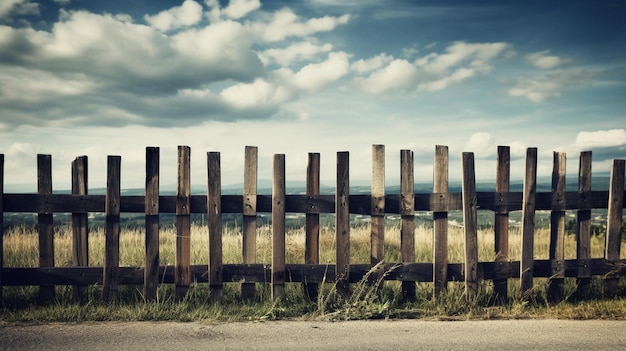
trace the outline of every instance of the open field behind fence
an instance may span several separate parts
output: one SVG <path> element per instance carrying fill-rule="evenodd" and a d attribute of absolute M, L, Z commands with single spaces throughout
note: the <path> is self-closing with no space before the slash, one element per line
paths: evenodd
<path fill-rule="evenodd" d="M 120 156 L 109 156 L 106 195 L 89 195 L 87 184 L 87 158 L 81 155 L 72 164 L 72 194 L 52 194 L 51 155 L 38 155 L 38 194 L 10 194 L 3 191 L 4 157 L 0 155 L 0 213 L 37 213 L 38 226 L 36 258 L 25 256 L 24 265 L 8 267 L 3 264 L 12 250 L 7 249 L 19 234 L 3 232 L 0 253 L 0 294 L 3 286 L 39 286 L 41 300 L 54 298 L 56 285 L 75 285 L 75 297 L 80 299 L 86 285 L 101 285 L 103 301 L 115 300 L 119 285 L 143 285 L 144 298 L 154 300 L 160 284 L 174 284 L 177 298 L 183 299 L 192 283 L 207 283 L 213 297 L 219 296 L 225 283 L 240 283 L 242 298 L 253 298 L 257 283 L 270 284 L 273 298 L 282 298 L 286 283 L 304 283 L 310 296 L 316 296 L 319 282 L 334 282 L 340 292 L 350 294 L 351 284 L 370 276 L 402 282 L 402 295 L 409 299 L 415 296 L 416 282 L 432 282 L 435 295 L 447 289 L 449 281 L 464 281 L 466 295 L 476 295 L 481 280 L 492 280 L 496 298 L 506 299 L 510 278 L 517 278 L 522 292 L 532 289 L 534 278 L 549 278 L 551 298 L 557 301 L 564 298 L 564 278 L 577 278 L 577 293 L 583 297 L 593 276 L 602 276 L 605 296 L 615 296 L 626 262 L 620 258 L 624 188 L 624 160 L 613 160 L 608 192 L 591 190 L 591 152 L 581 152 L 578 191 L 565 191 L 565 153 L 554 153 L 552 192 L 537 192 L 537 149 L 527 149 L 523 192 L 510 192 L 510 160 L 508 147 L 498 147 L 495 192 L 476 192 L 473 153 L 463 153 L 462 192 L 448 192 L 448 147 L 437 145 L 435 155 L 433 193 L 414 192 L 413 151 L 401 150 L 400 194 L 385 194 L 385 146 L 375 144 L 372 149 L 372 181 L 370 194 L 350 194 L 349 153 L 337 152 L 336 192 L 332 195 L 320 195 L 320 155 L 309 153 L 305 195 L 286 195 L 285 155 L 274 155 L 272 195 L 257 194 L 257 147 L 246 147 L 243 195 L 222 195 L 220 153 L 207 152 L 207 195 L 190 195 L 190 148 L 181 145 L 178 150 L 178 187 L 176 196 L 159 195 L 159 147 L 146 148 L 146 187 L 144 196 L 120 196 Z M 127 261 L 120 223 L 121 213 L 144 213 L 145 229 L 132 235 L 141 238 L 144 247 L 143 260 Z M 54 231 L 54 213 L 71 213 L 71 256 L 61 256 L 58 248 L 61 236 Z M 591 209 L 607 209 L 605 240 L 602 253 L 592 252 Z M 540 233 L 535 226 L 536 211 L 550 211 L 547 255 L 538 254 L 536 248 Z M 304 214 L 303 245 L 293 245 L 294 235 L 287 235 L 286 216 L 293 213 Z M 192 214 L 206 214 L 205 244 L 192 246 Z M 223 214 L 241 214 L 241 231 L 230 235 L 222 222 Z M 478 229 L 478 210 L 492 212 L 494 227 L 489 233 Z M 416 214 L 432 212 L 433 224 L 425 239 L 423 227 L 416 228 Z M 175 236 L 159 227 L 159 216 L 165 213 L 175 214 Z M 89 214 L 105 213 L 105 224 L 102 231 L 89 232 Z M 574 238 L 565 234 L 566 210 L 577 214 Z M 447 217 L 452 210 L 463 212 L 463 228 L 453 228 Z M 332 234 L 320 225 L 320 215 L 332 214 L 335 221 Z M 355 215 L 369 216 L 368 226 L 355 229 L 350 221 Z M 509 228 L 510 212 L 522 213 L 520 229 Z M 226 245 L 240 245 L 240 257 L 224 256 Z M 271 213 L 271 226 L 256 225 L 260 213 Z M 401 217 L 395 231 L 390 231 L 386 218 L 391 215 Z M 174 240 L 173 252 L 163 252 L 163 240 Z M 333 255 L 321 255 L 320 246 L 328 246 L 330 236 Z M 370 254 L 364 260 L 353 253 L 364 249 Z M 259 246 L 270 247 L 271 253 L 258 250 Z M 260 245 L 259 240 L 271 240 L 271 245 Z M 456 251 L 461 246 L 462 258 Z M 484 242 L 491 246 L 486 252 Z"/>

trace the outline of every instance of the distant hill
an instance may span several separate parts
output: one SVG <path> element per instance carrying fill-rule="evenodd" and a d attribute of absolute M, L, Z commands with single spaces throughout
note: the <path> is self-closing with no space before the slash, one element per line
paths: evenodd
<path fill-rule="evenodd" d="M 608 190 L 610 177 L 608 172 L 594 174 L 592 181 L 592 190 Z M 37 187 L 32 184 L 6 184 L 4 192 L 9 193 L 33 193 Z M 360 180 L 351 180 L 351 194 L 370 194 L 371 186 L 368 181 Z M 286 188 L 288 194 L 304 194 L 306 190 L 306 183 L 302 181 L 287 181 Z M 272 180 L 260 179 L 257 183 L 257 193 L 264 195 L 272 195 Z M 243 183 L 222 186 L 222 195 L 240 195 L 243 191 Z M 537 177 L 537 192 L 551 192 L 551 177 Z M 431 193 L 433 188 L 432 182 L 416 182 L 415 187 L 415 193 Z M 476 182 L 477 191 L 495 191 L 495 180 Z M 386 194 L 398 194 L 400 190 L 400 181 L 387 181 Z M 568 191 L 576 191 L 578 187 L 578 179 L 576 175 L 569 175 L 566 179 Z M 321 184 L 320 189 L 321 194 L 335 194 L 335 183 L 326 182 Z M 523 180 L 518 179 L 510 181 L 510 192 L 523 192 Z M 161 195 L 176 195 L 176 184 L 161 185 Z M 144 194 L 144 188 L 130 188 L 122 190 L 122 195 L 139 196 Z M 460 180 L 449 180 L 449 192 L 461 192 L 462 188 Z M 194 184 L 191 189 L 191 194 L 198 195 L 206 193 L 206 185 Z M 95 195 L 102 195 L 106 193 L 106 188 L 90 188 L 89 193 Z M 65 194 L 70 193 L 70 190 L 54 190 L 54 193 Z"/>

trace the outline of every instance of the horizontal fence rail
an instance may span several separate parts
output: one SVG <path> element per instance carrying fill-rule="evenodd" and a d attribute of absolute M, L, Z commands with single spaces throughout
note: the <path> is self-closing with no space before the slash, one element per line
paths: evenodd
<path fill-rule="evenodd" d="M 254 298 L 256 282 L 271 284 L 273 298 L 283 298 L 285 283 L 303 283 L 310 298 L 315 298 L 319 283 L 335 282 L 340 293 L 350 294 L 350 285 L 369 276 L 401 281 L 403 296 L 408 299 L 415 298 L 415 282 L 433 282 L 435 296 L 446 289 L 449 281 L 465 282 L 466 295 L 476 295 L 481 280 L 493 280 L 496 298 L 507 300 L 508 278 L 518 278 L 522 292 L 531 289 L 534 278 L 545 277 L 550 279 L 550 297 L 556 301 L 564 298 L 564 278 L 576 278 L 578 292 L 583 296 L 593 276 L 603 276 L 605 295 L 616 295 L 620 276 L 626 274 L 626 260 L 620 259 L 624 201 L 624 160 L 614 160 L 611 169 L 609 191 L 591 190 L 591 152 L 580 153 L 578 191 L 565 191 L 565 153 L 554 153 L 551 192 L 537 192 L 537 148 L 527 149 L 523 191 L 510 192 L 510 147 L 498 146 L 495 191 L 476 191 L 474 153 L 462 153 L 462 192 L 448 192 L 448 147 L 435 146 L 433 193 L 414 192 L 413 151 L 401 150 L 401 182 L 399 194 L 385 194 L 385 150 L 383 145 L 373 145 L 372 150 L 372 181 L 370 194 L 350 194 L 348 152 L 337 152 L 337 191 L 332 195 L 320 195 L 320 154 L 309 153 L 305 195 L 285 194 L 285 158 L 283 154 L 274 155 L 272 195 L 257 194 L 258 149 L 251 146 L 245 148 L 243 195 L 223 195 L 221 191 L 221 161 L 219 152 L 207 152 L 207 195 L 190 195 L 190 147 L 178 147 L 178 185 L 176 195 L 160 195 L 159 190 L 159 147 L 146 147 L 146 187 L 144 196 L 122 196 L 120 186 L 120 156 L 109 156 L 107 166 L 107 187 L 105 195 L 88 195 L 86 156 L 77 157 L 72 164 L 72 194 L 56 194 L 52 192 L 51 155 L 37 156 L 38 190 L 36 194 L 4 193 L 4 155 L 0 155 L 0 296 L 4 286 L 39 286 L 42 301 L 54 298 L 54 285 L 73 285 L 75 299 L 83 299 L 86 285 L 101 285 L 103 301 L 116 300 L 118 285 L 142 285 L 145 298 L 154 301 L 159 284 L 175 284 L 177 300 L 185 297 L 192 282 L 208 283 L 212 298 L 220 296 L 224 283 L 241 283 L 242 298 Z M 37 213 L 39 240 L 39 268 L 5 267 L 3 259 L 4 213 Z M 119 267 L 120 217 L 121 213 L 144 213 L 146 246 L 145 267 Z M 285 213 L 306 214 L 306 243 L 304 264 L 285 264 Z M 350 215 L 371 215 L 371 264 L 350 264 Z M 242 214 L 242 264 L 224 264 L 222 258 L 222 214 Z M 73 234 L 72 267 L 55 267 L 53 219 L 54 213 L 71 213 Z M 433 212 L 433 261 L 428 263 L 415 262 L 415 212 Z M 208 222 L 208 265 L 192 265 L 190 257 L 190 214 L 205 214 Z M 88 213 L 105 213 L 105 259 L 103 267 L 89 267 Z M 174 266 L 162 266 L 159 260 L 159 214 L 176 214 L 176 261 Z M 479 262 L 477 250 L 478 210 L 493 211 L 495 243 L 493 262 Z M 463 263 L 448 263 L 448 215 L 449 211 L 463 211 L 465 258 Z M 335 214 L 336 264 L 319 264 L 320 214 Z M 256 221 L 260 213 L 272 213 L 272 264 L 256 263 Z M 401 262 L 383 262 L 385 235 L 385 214 L 401 217 Z M 591 209 L 607 209 L 605 255 L 601 258 L 590 257 Z M 550 211 L 550 240 L 549 259 L 534 259 L 535 211 Z M 522 211 L 522 249 L 520 262 L 509 260 L 509 213 Z M 577 250 L 575 259 L 564 259 L 565 211 L 575 211 L 577 219 L 576 236 Z"/>

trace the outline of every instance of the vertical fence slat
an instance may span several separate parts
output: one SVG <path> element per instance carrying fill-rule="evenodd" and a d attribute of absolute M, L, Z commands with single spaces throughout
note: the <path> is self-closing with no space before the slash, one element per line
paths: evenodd
<path fill-rule="evenodd" d="M 119 253 L 120 219 L 120 193 L 121 189 L 120 185 L 121 177 L 121 156 L 108 156 L 107 161 L 107 184 L 105 206 L 105 259 L 103 273 L 103 280 L 102 297 L 105 302 L 109 302 L 113 299 L 117 301 L 118 281 Z"/>
<path fill-rule="evenodd" d="M 53 214 L 41 208 L 45 203 L 46 196 L 52 194 L 52 169 L 51 156 L 47 155 L 39 154 L 37 158 L 38 172 L 38 193 L 40 197 L 40 209 L 38 215 L 39 251 L 39 267 L 54 267 L 54 241 Z M 39 295 L 40 301 L 48 301 L 55 296 L 55 290 L 54 286 L 40 286 Z"/>
<path fill-rule="evenodd" d="M 4 238 L 3 240 L 4 232 L 4 206 L 3 202 L 4 194 L 4 154 L 0 154 L 0 303 L 3 298 L 3 279 L 4 257 L 4 244 L 3 246 Z"/>
<path fill-rule="evenodd" d="M 434 296 L 447 289 L 448 255 L 448 212 L 433 212 L 433 270 Z M 435 152 L 433 174 L 433 193 L 448 193 L 448 166 L 449 155 L 447 146 L 436 145 Z"/>
<path fill-rule="evenodd" d="M 157 299 L 158 278 L 159 280 L 158 271 L 160 263 L 159 254 L 159 190 L 160 150 L 158 147 L 146 147 L 146 168 L 145 191 L 145 259 L 144 282 L 144 296 L 147 301 L 153 301 Z"/>
<path fill-rule="evenodd" d="M 467 296 L 475 296 L 478 291 L 479 282 L 478 271 L 478 252 L 477 229 L 477 204 L 475 178 L 474 154 L 470 152 L 465 152 L 462 154 L 463 170 L 462 187 L 463 215 L 465 238 L 465 287 Z"/>
<path fill-rule="evenodd" d="M 533 286 L 534 243 L 535 215 L 536 201 L 535 203 L 536 191 L 537 165 L 537 148 L 527 148 L 523 194 L 522 215 L 522 240 L 521 247 L 522 249 L 520 267 L 520 288 L 523 293 L 530 290 Z"/>
<path fill-rule="evenodd" d="M 350 191 L 349 186 L 349 152 L 337 152 L 337 168 L 335 209 L 336 215 L 336 269 L 337 289 L 339 293 L 347 296 L 350 292 L 349 282 L 350 264 L 350 224 L 349 201 Z"/>
<path fill-rule="evenodd" d="M 256 202 L 257 194 L 258 148 L 254 146 L 245 146 L 244 165 L 243 211 L 242 226 L 242 255 L 244 264 L 252 264 L 256 263 L 256 237 L 257 215 L 257 206 Z M 243 283 L 241 286 L 242 299 L 250 299 L 254 298 L 256 291 L 256 283 Z"/>
<path fill-rule="evenodd" d="M 73 235 L 72 246 L 72 255 L 73 265 L 80 267 L 88 266 L 88 213 L 72 213 L 72 231 Z M 72 194 L 77 195 L 87 195 L 88 191 L 88 163 L 87 156 L 79 156 L 71 164 Z M 85 286 L 74 286 L 73 291 L 73 296 L 76 301 L 83 301 L 85 298 Z"/>
<path fill-rule="evenodd" d="M 372 150 L 372 173 L 371 196 L 371 265 L 373 266 L 384 260 L 384 248 L 385 194 L 385 145 L 373 145 Z"/>
<path fill-rule="evenodd" d="M 305 264 L 319 264 L 319 234 L 320 236 L 319 224 L 320 218 L 318 213 L 306 213 L 305 226 L 306 235 L 305 242 Z M 320 194 L 320 153 L 308 153 L 308 159 L 306 185 L 306 194 L 311 196 Z M 313 301 L 317 300 L 318 294 L 318 284 L 304 282 L 304 288 L 309 299 Z"/>
<path fill-rule="evenodd" d="M 495 242 L 495 259 L 494 290 L 496 301 L 505 302 L 508 298 L 509 257 L 509 224 L 508 193 L 510 189 L 510 148 L 507 146 L 499 146 L 498 149 L 495 190 L 496 190 L 494 222 Z"/>
<path fill-rule="evenodd" d="M 413 263 L 415 260 L 415 206 L 414 183 L 414 158 L 412 150 L 401 150 L 401 206 L 400 210 L 401 218 L 401 259 L 403 263 Z M 416 286 L 415 282 L 409 281 L 402 281 L 402 293 L 404 299 L 413 300 L 416 296 Z"/>
<path fill-rule="evenodd" d="M 212 298 L 217 298 L 221 296 L 223 291 L 223 259 L 222 230 L 221 187 L 221 156 L 219 152 L 209 152 L 207 155 L 208 177 L 207 209 L 209 244 L 209 284 L 210 294 Z"/>
<path fill-rule="evenodd" d="M 550 278 L 549 291 L 549 296 L 552 301 L 559 301 L 563 299 L 564 295 L 564 282 L 565 274 L 564 257 L 565 217 L 565 198 L 566 184 L 565 180 L 566 170 L 566 153 L 554 152 L 553 157 L 552 188 L 552 203 L 550 233 L 550 238 L 549 257 L 551 262 L 552 274 Z"/>
<path fill-rule="evenodd" d="M 285 295 L 286 270 L 285 263 L 286 248 L 285 243 L 285 203 L 286 199 L 285 176 L 285 154 L 275 154 L 273 161 L 273 177 L 272 200 L 272 275 L 271 279 L 272 289 L 272 300 L 279 300 L 283 299 Z"/>
<path fill-rule="evenodd" d="M 610 177 L 610 184 L 608 204 L 607 225 L 607 232 L 605 248 L 605 258 L 609 264 L 616 264 L 615 272 L 611 272 L 605 275 L 604 290 L 605 296 L 615 296 L 618 291 L 618 287 L 620 266 L 617 261 L 620 259 L 620 253 L 623 213 L 624 182 L 625 160 L 613 160 Z"/>
<path fill-rule="evenodd" d="M 578 264 L 576 297 L 581 298 L 588 294 L 591 281 L 591 270 L 589 261 L 591 258 L 591 222 L 590 195 L 592 188 L 592 154 L 589 150 L 588 152 L 581 152 L 579 159 L 579 175 L 578 179 L 579 207 L 580 208 L 577 212 L 577 256 Z"/>
<path fill-rule="evenodd" d="M 176 244 L 175 275 L 176 297 L 179 301 L 187 294 L 191 281 L 190 258 L 190 147 L 186 146 L 178 146 L 178 166 L 176 212 Z"/>

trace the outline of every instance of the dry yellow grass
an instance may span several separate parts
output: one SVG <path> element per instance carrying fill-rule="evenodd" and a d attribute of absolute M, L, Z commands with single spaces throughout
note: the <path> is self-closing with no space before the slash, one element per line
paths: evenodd
<path fill-rule="evenodd" d="M 36 267 L 38 263 L 38 236 L 36 231 L 17 227 L 4 233 L 4 267 Z M 140 229 L 123 229 L 120 236 L 120 266 L 143 266 L 145 249 L 144 232 Z M 351 229 L 351 263 L 369 263 L 370 255 L 370 226 L 362 225 Z M 223 233 L 223 255 L 224 263 L 242 263 L 242 240 L 240 228 L 225 227 Z M 191 229 L 191 264 L 208 264 L 208 235 L 206 227 L 194 225 Z M 72 236 L 70 227 L 61 227 L 55 234 L 55 266 L 72 266 L 71 248 Z M 286 263 L 304 263 L 305 233 L 303 228 L 286 232 Z M 432 229 L 420 225 L 415 232 L 416 262 L 432 262 Z M 174 227 L 161 228 L 160 239 L 160 255 L 161 265 L 174 265 L 176 232 Z M 89 258 L 91 266 L 104 266 L 104 230 L 100 228 L 89 233 Z M 271 263 L 271 243 L 272 227 L 267 225 L 257 228 L 257 263 Z M 462 228 L 449 226 L 449 262 L 464 262 L 464 233 Z M 322 227 L 320 231 L 320 263 L 331 263 L 335 262 L 335 234 L 332 228 Z M 400 262 L 400 229 L 391 227 L 385 234 L 385 261 L 390 262 Z M 479 261 L 493 261 L 495 257 L 494 246 L 494 235 L 492 230 L 480 230 L 478 234 L 479 252 Z M 535 259 L 547 259 L 549 254 L 549 229 L 536 230 L 535 241 Z M 511 260 L 520 260 L 521 234 L 519 228 L 511 228 L 509 250 Z M 592 236 L 592 257 L 603 257 L 604 249 L 604 236 Z M 574 235 L 565 235 L 565 251 L 566 259 L 576 258 L 576 243 Z M 622 257 L 626 256 L 626 247 L 622 244 Z"/>

